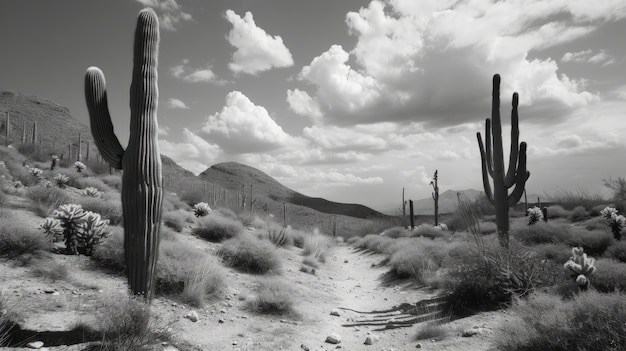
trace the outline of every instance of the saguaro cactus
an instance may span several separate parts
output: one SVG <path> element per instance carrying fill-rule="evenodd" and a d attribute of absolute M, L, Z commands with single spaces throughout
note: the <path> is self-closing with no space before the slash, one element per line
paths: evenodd
<path fill-rule="evenodd" d="M 438 209 L 439 211 L 438 202 L 439 198 L 438 177 L 438 170 L 436 170 L 434 174 L 433 180 L 429 184 L 432 185 L 434 190 L 432 194 L 432 197 L 434 201 L 434 216 L 435 226 L 439 226 L 438 219 Z"/>
<path fill-rule="evenodd" d="M 481 154 L 483 183 L 486 196 L 496 209 L 496 223 L 500 242 L 502 246 L 508 247 L 509 218 L 509 208 L 517 204 L 523 194 L 526 182 L 530 174 L 526 168 L 526 152 L 527 146 L 525 142 L 519 143 L 518 93 L 513 93 L 511 117 L 511 143 L 508 169 L 505 175 L 502 141 L 502 131 L 500 113 L 500 77 L 497 73 L 493 78 L 492 103 L 491 119 L 486 119 L 484 148 L 480 132 L 476 133 Z M 489 179 L 490 175 L 493 180 L 493 192 Z M 514 186 L 513 191 L 509 194 L 508 189 Z"/>
<path fill-rule="evenodd" d="M 10 131 L 11 127 L 10 122 L 10 114 L 7 110 L 6 115 L 6 120 L 5 133 L 5 137 L 6 145 L 7 147 L 10 143 Z"/>
<path fill-rule="evenodd" d="M 157 74 L 157 62 L 159 38 L 159 24 L 155 12 L 150 8 L 140 11 L 135 32 L 133 68 L 130 96 L 130 135 L 127 150 L 123 149 L 114 133 L 107 104 L 107 98 L 104 75 L 97 67 L 88 68 L 85 79 L 85 94 L 90 117 L 91 130 L 98 150 L 109 165 L 117 169 L 123 169 L 122 184 L 122 199 L 125 237 L 124 246 L 127 276 L 131 291 L 136 295 L 142 295 L 149 302 L 153 294 L 154 276 L 157 259 L 163 195 L 162 182 L 162 170 L 157 137 L 157 107 L 158 97 Z"/>

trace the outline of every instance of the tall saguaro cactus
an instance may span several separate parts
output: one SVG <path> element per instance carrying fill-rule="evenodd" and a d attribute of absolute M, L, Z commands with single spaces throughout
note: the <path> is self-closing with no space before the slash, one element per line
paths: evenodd
<path fill-rule="evenodd" d="M 500 242 L 502 246 L 508 247 L 509 216 L 509 208 L 517 204 L 523 194 L 526 182 L 530 175 L 526 168 L 526 152 L 527 146 L 525 142 L 519 143 L 518 93 L 513 93 L 511 117 L 511 143 L 508 169 L 505 175 L 504 158 L 502 140 L 502 131 L 500 113 L 500 77 L 497 73 L 493 78 L 492 103 L 491 119 L 486 119 L 484 147 L 480 132 L 477 133 L 477 137 L 481 156 L 483 184 L 486 196 L 496 209 L 496 223 Z M 493 178 L 493 192 L 491 185 L 489 177 Z M 514 187 L 510 195 L 507 189 Z"/>
<path fill-rule="evenodd" d="M 158 99 L 157 70 L 159 35 L 159 24 L 155 12 L 148 8 L 139 12 L 135 34 L 133 68 L 130 96 L 130 134 L 128 146 L 125 151 L 115 136 L 108 108 L 104 74 L 95 66 L 87 69 L 85 80 L 85 94 L 90 117 L 91 130 L 98 149 L 106 162 L 116 169 L 123 169 L 122 184 L 122 198 L 124 225 L 124 246 L 127 278 L 131 291 L 136 295 L 141 295 L 149 302 L 153 294 L 154 276 L 157 259 L 163 195 L 162 182 L 162 170 L 157 137 L 157 111 Z"/>
<path fill-rule="evenodd" d="M 433 190 L 432 197 L 434 201 L 434 216 L 435 226 L 439 226 L 438 219 L 438 215 L 439 209 L 438 202 L 439 198 L 438 177 L 438 170 L 436 170 L 434 174 L 433 180 L 429 184 L 433 186 Z"/>
<path fill-rule="evenodd" d="M 10 122 L 10 114 L 7 110 L 6 115 L 6 120 L 5 133 L 5 137 L 6 145 L 7 147 L 10 143 L 10 131 L 11 127 Z"/>

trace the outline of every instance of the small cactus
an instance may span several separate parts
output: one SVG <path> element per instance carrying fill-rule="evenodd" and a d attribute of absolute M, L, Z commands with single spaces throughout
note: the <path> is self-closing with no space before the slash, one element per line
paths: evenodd
<path fill-rule="evenodd" d="M 572 257 L 564 264 L 564 268 L 570 273 L 572 277 L 579 286 L 581 291 L 587 290 L 589 286 L 589 276 L 595 272 L 596 268 L 594 265 L 595 260 L 589 257 L 583 252 L 583 248 L 579 247 L 574 247 L 572 250 Z"/>
<path fill-rule="evenodd" d="M 616 240 L 621 240 L 621 231 L 626 225 L 626 218 L 622 215 L 618 215 L 617 209 L 610 207 L 606 207 L 601 211 L 601 215 L 604 217 L 612 232 Z"/>
<path fill-rule="evenodd" d="M 67 205 L 62 205 L 53 213 L 52 218 L 59 220 L 61 225 L 63 228 L 63 236 L 65 240 L 66 249 L 67 253 L 75 255 L 78 254 L 78 226 L 83 217 L 87 215 L 82 209 L 81 205 L 73 204 L 65 204 Z"/>
<path fill-rule="evenodd" d="M 75 255 L 79 253 L 79 250 L 86 255 L 91 255 L 95 246 L 99 243 L 101 239 L 106 237 L 108 233 L 106 230 L 109 223 L 109 220 L 103 220 L 99 214 L 89 211 L 84 211 L 80 205 L 74 204 L 61 205 L 50 217 L 46 218 L 44 223 L 41 227 L 45 234 L 53 236 L 55 240 L 64 239 L 67 253 Z"/>
<path fill-rule="evenodd" d="M 43 170 L 40 169 L 35 167 L 31 167 L 29 170 L 32 176 L 38 181 L 42 180 Z"/>
<path fill-rule="evenodd" d="M 106 230 L 110 220 L 103 220 L 99 214 L 89 211 L 87 211 L 83 220 L 78 226 L 79 229 L 77 234 L 78 246 L 83 248 L 85 255 L 91 255 L 95 246 L 99 243 L 101 239 L 106 237 L 108 233 Z"/>
<path fill-rule="evenodd" d="M 58 165 L 59 157 L 55 155 L 52 155 L 51 158 L 51 163 L 50 170 L 54 170 L 57 166 Z"/>
<path fill-rule="evenodd" d="M 66 175 L 59 173 L 53 178 L 55 182 L 60 188 L 64 188 L 68 185 L 69 181 L 69 177 Z"/>
<path fill-rule="evenodd" d="M 195 204 L 193 207 L 194 211 L 194 215 L 197 217 L 202 217 L 207 215 L 212 212 L 212 210 L 207 203 L 203 202 L 202 202 Z"/>
<path fill-rule="evenodd" d="M 534 207 L 527 209 L 529 218 L 528 225 L 533 225 L 537 223 L 541 220 L 543 219 L 543 214 L 542 210 L 538 207 Z"/>
<path fill-rule="evenodd" d="M 83 189 L 81 193 L 83 195 L 93 197 L 100 197 L 104 194 L 96 188 L 94 187 L 88 187 L 84 189 Z"/>
<path fill-rule="evenodd" d="M 74 164 L 74 166 L 77 172 L 80 173 L 85 169 L 86 169 L 86 165 L 83 163 L 79 161 L 76 161 Z"/>

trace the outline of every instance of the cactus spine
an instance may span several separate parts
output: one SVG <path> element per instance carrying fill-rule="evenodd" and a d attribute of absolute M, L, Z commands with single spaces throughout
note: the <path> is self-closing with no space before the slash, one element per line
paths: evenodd
<path fill-rule="evenodd" d="M 439 226 L 438 219 L 438 211 L 439 209 L 438 204 L 439 197 L 438 178 L 438 170 L 436 170 L 434 174 L 434 178 L 433 179 L 430 183 L 430 185 L 432 185 L 434 190 L 432 194 L 432 197 L 434 201 L 434 216 L 435 226 Z"/>
<path fill-rule="evenodd" d="M 97 147 L 104 160 L 115 169 L 123 169 L 122 184 L 122 200 L 125 236 L 124 243 L 126 270 L 129 285 L 133 294 L 143 296 L 148 302 L 153 296 L 154 276 L 157 259 L 163 195 L 162 182 L 162 168 L 157 139 L 157 107 L 158 99 L 157 68 L 159 36 L 159 24 L 155 12 L 148 8 L 139 12 L 134 40 L 134 54 L 132 80 L 130 92 L 130 135 L 127 150 L 123 149 L 113 131 L 113 127 L 108 109 L 104 75 L 97 67 L 91 67 L 87 70 L 85 80 L 85 94 L 90 117 L 91 130 Z"/>
<path fill-rule="evenodd" d="M 500 113 L 500 77 L 497 73 L 493 78 L 492 103 L 491 119 L 486 118 L 485 135 L 485 144 L 483 144 L 480 132 L 477 133 L 477 137 L 481 156 L 483 184 L 486 196 L 496 209 L 496 221 L 499 239 L 502 246 L 508 247 L 509 215 L 509 208 L 515 205 L 522 197 L 526 182 L 530 174 L 526 168 L 526 152 L 527 146 L 525 142 L 519 143 L 518 93 L 513 94 L 511 117 L 511 143 L 508 170 L 505 175 L 502 141 L 502 131 Z M 493 193 L 489 179 L 490 175 L 493 180 Z M 509 194 L 508 189 L 514 186 L 513 191 Z"/>

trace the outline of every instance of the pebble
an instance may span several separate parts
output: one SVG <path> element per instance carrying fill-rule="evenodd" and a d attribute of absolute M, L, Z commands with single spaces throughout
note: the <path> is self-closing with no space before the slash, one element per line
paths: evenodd
<path fill-rule="evenodd" d="M 197 322 L 199 319 L 199 317 L 196 311 L 191 311 L 187 313 L 183 316 L 183 317 L 188 319 L 193 322 Z"/>
<path fill-rule="evenodd" d="M 303 344 L 301 344 L 300 348 L 305 351 L 310 351 L 310 349 L 307 345 Z"/>
<path fill-rule="evenodd" d="M 335 316 L 340 316 L 340 314 L 339 310 L 335 309 L 333 309 L 330 313 L 330 315 Z"/>
<path fill-rule="evenodd" d="M 26 346 L 31 349 L 40 349 L 44 346 L 44 342 L 40 341 L 35 341 L 27 344 Z"/>
<path fill-rule="evenodd" d="M 223 323 L 226 321 L 223 319 L 221 317 L 218 321 L 218 323 Z"/>
<path fill-rule="evenodd" d="M 376 335 L 372 334 L 373 335 L 368 335 L 365 340 L 364 344 L 367 345 L 372 345 L 380 341 L 380 337 Z"/>
<path fill-rule="evenodd" d="M 325 342 L 333 344 L 337 344 L 341 343 L 341 336 L 335 333 L 332 333 L 328 335 L 325 341 Z"/>
<path fill-rule="evenodd" d="M 472 327 L 474 328 L 470 328 L 463 330 L 462 334 L 462 337 L 471 337 L 482 333 L 482 328 L 481 328 L 477 326 Z"/>

